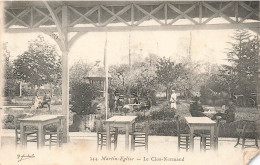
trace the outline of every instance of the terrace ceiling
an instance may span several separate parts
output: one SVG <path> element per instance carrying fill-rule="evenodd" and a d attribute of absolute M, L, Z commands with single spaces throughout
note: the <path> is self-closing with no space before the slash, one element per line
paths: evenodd
<path fill-rule="evenodd" d="M 214 29 L 255 28 L 259 28 L 259 1 L 244 2 L 240 1 L 222 2 L 208 2 L 204 1 L 198 2 L 163 2 L 161 1 L 157 2 L 153 1 L 149 2 L 135 1 L 125 1 L 121 2 L 101 1 L 49 1 L 45 2 L 39 1 L 9 1 L 5 3 L 5 10 L 4 14 L 5 18 L 5 28 L 7 32 L 35 32 L 39 31 L 58 32 L 62 19 L 62 14 L 64 17 L 64 11 L 61 7 L 66 6 L 66 17 L 68 32 L 110 31 L 133 30 L 180 30 L 203 29 Z"/>

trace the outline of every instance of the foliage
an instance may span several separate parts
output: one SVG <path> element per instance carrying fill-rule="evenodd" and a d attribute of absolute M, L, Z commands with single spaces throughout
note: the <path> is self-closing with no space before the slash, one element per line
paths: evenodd
<path fill-rule="evenodd" d="M 92 105 L 92 101 L 96 99 L 96 96 L 97 98 L 99 94 L 96 86 L 82 82 L 73 82 L 75 83 L 71 83 L 71 87 L 70 92 L 71 96 L 70 101 L 71 106 L 72 104 L 71 110 L 79 115 L 86 115 L 95 113 L 96 108 L 94 107 L 96 106 Z"/>
<path fill-rule="evenodd" d="M 151 121 L 149 127 L 150 133 L 151 135 L 166 136 L 171 136 L 175 135 L 176 137 L 177 133 L 177 125 L 176 121 L 167 121 L 161 120 L 157 120 L 155 121 Z"/>
<path fill-rule="evenodd" d="M 222 68 L 219 68 L 219 70 L 211 75 L 207 80 L 206 83 L 201 86 L 200 92 L 201 96 L 201 100 L 203 104 L 207 104 L 211 103 L 213 105 L 217 105 L 222 104 L 231 97 L 228 91 L 228 85 L 222 75 L 222 71 L 220 69 Z"/>
<path fill-rule="evenodd" d="M 244 103 L 239 105 L 247 104 L 245 105 L 251 105 L 250 99 L 254 99 L 251 94 L 256 93 L 257 89 L 257 77 L 258 65 L 259 44 L 258 37 L 244 30 L 237 30 L 232 38 L 234 40 L 230 43 L 231 47 L 227 53 L 227 60 L 229 63 L 228 65 L 224 65 L 218 69 L 219 71 L 211 75 L 208 80 L 202 88 L 201 93 L 204 99 L 208 98 L 215 99 L 211 97 L 215 97 L 221 93 L 227 93 L 229 97 L 236 95 L 242 95 L 244 96 L 243 100 L 238 101 Z"/>
<path fill-rule="evenodd" d="M 164 85 L 167 89 L 167 93 L 169 93 L 169 90 L 173 89 L 171 88 L 176 88 L 176 85 L 177 81 L 181 76 L 184 72 L 184 68 L 183 64 L 179 63 L 180 64 L 176 64 L 169 59 L 171 58 L 166 59 L 165 57 L 159 59 L 157 64 L 156 65 L 157 70 L 155 72 L 157 76 L 158 82 Z"/>
<path fill-rule="evenodd" d="M 176 84 L 177 88 L 181 95 L 183 97 L 187 99 L 192 97 L 196 95 L 199 91 L 201 87 L 201 83 L 202 84 L 206 83 L 204 82 L 208 77 L 208 73 L 202 72 L 203 68 L 204 66 L 205 68 L 205 64 L 198 62 L 191 62 L 190 58 L 189 57 L 187 58 L 183 58 L 182 63 L 184 67 L 184 68 L 181 75 L 177 80 Z"/>
<path fill-rule="evenodd" d="M 10 57 L 10 51 L 8 49 L 8 43 L 4 43 L 3 45 L 3 49 L 4 65 L 5 72 L 4 73 L 5 82 L 4 95 L 7 96 L 14 97 L 15 95 L 19 95 L 19 90 L 17 90 L 19 84 L 18 83 L 14 76 L 14 72 L 12 60 L 11 62 Z"/>
<path fill-rule="evenodd" d="M 126 78 L 129 73 L 129 66 L 125 64 L 122 64 L 118 65 L 114 65 L 109 68 L 109 73 L 111 74 L 112 78 L 112 87 L 118 91 L 120 91 L 124 93 L 125 90 L 126 92 Z"/>
<path fill-rule="evenodd" d="M 69 73 L 70 71 L 70 81 L 71 83 L 78 82 L 83 82 L 87 80 L 85 79 L 89 72 L 90 71 L 92 70 L 94 66 L 92 67 L 90 67 L 90 65 L 83 61 L 77 61 L 77 62 L 73 64 L 74 65 L 70 68 Z"/>
<path fill-rule="evenodd" d="M 256 92 L 257 82 L 258 61 L 259 47 L 258 35 L 255 36 L 244 30 L 238 30 L 233 37 L 232 37 L 234 41 L 232 43 L 228 43 L 232 46 L 227 54 L 228 56 L 228 61 L 232 64 L 228 66 L 224 66 L 227 72 L 225 76 L 226 80 L 227 81 L 230 88 L 234 90 L 234 93 L 239 94 L 249 95 L 252 92 Z"/>
<path fill-rule="evenodd" d="M 173 119 L 175 115 L 175 113 L 173 109 L 172 109 L 168 106 L 163 106 L 161 110 L 151 111 L 150 114 L 150 118 L 153 120 L 162 120 Z"/>
<path fill-rule="evenodd" d="M 109 70 L 112 76 L 112 88 L 117 89 L 115 90 L 121 94 L 136 94 L 141 97 L 144 97 L 152 95 L 157 86 L 155 70 L 155 63 L 156 62 L 152 61 L 151 62 L 146 59 L 147 60 L 143 61 L 136 62 L 131 66 L 131 70 L 128 65 L 124 64 L 111 66 Z"/>
<path fill-rule="evenodd" d="M 18 79 L 23 80 L 32 84 L 38 86 L 42 85 L 46 83 L 57 84 L 60 82 L 61 76 L 61 60 L 54 45 L 50 45 L 43 37 L 39 35 L 36 39 L 29 42 L 29 46 L 27 51 L 20 55 L 18 57 L 14 62 L 14 67 L 15 65 L 14 72 L 15 74 Z"/>

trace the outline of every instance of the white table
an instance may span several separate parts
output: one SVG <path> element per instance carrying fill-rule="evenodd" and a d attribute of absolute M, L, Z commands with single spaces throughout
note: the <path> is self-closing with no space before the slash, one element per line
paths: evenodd
<path fill-rule="evenodd" d="M 141 108 L 141 104 L 126 104 L 130 106 L 132 111 L 138 109 L 140 109 Z"/>
<path fill-rule="evenodd" d="M 60 130 L 61 124 L 61 119 L 65 116 L 59 115 L 38 115 L 40 116 L 35 116 L 27 118 L 21 119 L 19 119 L 20 123 L 21 138 L 20 136 L 22 146 L 25 146 L 26 144 L 25 134 L 24 133 L 26 128 L 24 127 L 29 126 L 34 126 L 38 128 L 38 135 L 37 144 L 37 148 L 43 147 L 45 142 L 45 126 L 51 124 L 57 123 L 58 128 L 56 129 L 59 130 Z M 58 136 L 57 138 L 59 138 Z M 59 133 L 58 134 L 59 136 Z"/>
<path fill-rule="evenodd" d="M 110 127 L 123 128 L 125 128 L 126 133 L 125 136 L 125 148 L 127 152 L 129 149 L 129 133 L 130 127 L 132 124 L 132 128 L 134 132 L 135 124 L 135 120 L 137 116 L 114 116 L 105 121 L 104 122 L 106 126 L 107 140 L 107 146 L 108 150 L 111 150 L 111 144 L 110 131 Z"/>
<path fill-rule="evenodd" d="M 210 143 L 211 147 L 210 148 L 214 150 L 214 134 L 216 126 L 216 122 L 211 120 L 210 118 L 206 117 L 185 117 L 185 119 L 187 123 L 190 128 L 190 148 L 192 152 L 194 149 L 194 138 L 192 138 L 194 135 L 194 131 L 197 130 L 209 130 L 210 132 Z"/>
<path fill-rule="evenodd" d="M 211 118 L 212 117 L 218 112 L 214 111 L 208 110 L 210 111 L 205 111 L 202 113 L 206 115 L 206 116 Z"/>

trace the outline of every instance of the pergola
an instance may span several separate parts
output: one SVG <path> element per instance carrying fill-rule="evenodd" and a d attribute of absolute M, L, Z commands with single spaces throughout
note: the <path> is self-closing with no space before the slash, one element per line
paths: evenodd
<path fill-rule="evenodd" d="M 225 2 L 221 1 L 216 2 L 208 1 L 191 1 L 187 2 L 177 1 L 112 1 L 24 1 L 8 1 L 4 3 L 4 24 L 5 32 L 10 33 L 19 33 L 42 32 L 52 37 L 58 44 L 62 52 L 62 105 L 63 113 L 66 117 L 65 129 L 66 141 L 68 141 L 69 105 L 69 85 L 68 58 L 71 47 L 77 39 L 88 32 L 106 32 L 129 31 L 157 31 L 196 30 L 204 29 L 208 30 L 227 29 L 249 29 L 259 34 L 259 1 L 246 2 L 238 1 Z M 220 19 L 223 21 L 214 21 Z"/>

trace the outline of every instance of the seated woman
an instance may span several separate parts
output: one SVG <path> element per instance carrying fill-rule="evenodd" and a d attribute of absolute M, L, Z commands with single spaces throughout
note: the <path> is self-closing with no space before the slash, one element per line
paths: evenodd
<path fill-rule="evenodd" d="M 192 101 L 191 105 L 190 103 L 190 108 L 189 110 L 192 117 L 204 117 L 207 115 L 203 114 L 204 111 L 202 106 L 201 105 L 200 101 L 198 97 L 195 97 L 194 101 Z"/>
<path fill-rule="evenodd" d="M 226 109 L 224 113 L 217 113 L 210 119 L 215 120 L 216 120 L 217 116 L 221 117 L 221 119 L 226 120 L 226 123 L 229 123 L 235 121 L 235 114 L 236 108 L 234 103 L 232 99 L 231 98 L 228 102 L 228 109 Z"/>

